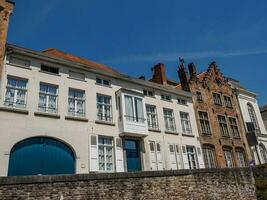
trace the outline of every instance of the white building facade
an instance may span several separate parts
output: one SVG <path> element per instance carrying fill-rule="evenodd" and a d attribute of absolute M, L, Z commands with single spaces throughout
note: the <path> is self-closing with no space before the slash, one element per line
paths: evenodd
<path fill-rule="evenodd" d="M 256 141 L 254 141 L 253 137 L 248 139 L 249 144 L 251 139 L 253 144 L 255 142 L 258 144 L 252 146 L 251 149 L 251 153 L 254 161 L 256 165 L 263 164 L 267 163 L 267 133 L 261 114 L 259 106 L 257 100 L 257 95 L 241 86 L 239 82 L 235 80 L 231 79 L 230 78 L 230 82 L 236 93 L 239 103 L 239 104 L 243 119 L 246 129 L 247 134 L 254 132 L 256 136 Z"/>
<path fill-rule="evenodd" d="M 68 60 L 58 56 L 52 56 L 45 53 L 31 50 L 11 45 L 8 45 L 1 81 L 0 104 L 0 176 L 83 173 L 96 172 L 121 172 L 159 170 L 204 168 L 204 164 L 198 134 L 191 94 L 168 86 L 164 86 L 145 80 L 133 78 L 110 70 L 102 69 L 100 65 L 93 63 L 92 65 Z"/>

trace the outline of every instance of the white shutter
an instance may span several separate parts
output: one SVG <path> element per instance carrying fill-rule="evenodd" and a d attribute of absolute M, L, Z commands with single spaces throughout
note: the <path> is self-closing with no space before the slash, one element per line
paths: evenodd
<path fill-rule="evenodd" d="M 205 168 L 204 160 L 203 160 L 201 148 L 199 146 L 197 149 L 197 156 L 199 167 L 200 168 Z"/>
<path fill-rule="evenodd" d="M 171 167 L 172 170 L 177 170 L 177 165 L 175 151 L 175 145 L 171 144 L 169 146 L 170 159 Z"/>
<path fill-rule="evenodd" d="M 124 172 L 123 154 L 122 142 L 121 138 L 117 138 L 115 139 L 116 141 L 116 152 L 115 150 L 116 154 L 116 172 Z"/>
<path fill-rule="evenodd" d="M 159 170 L 163 170 L 163 163 L 162 159 L 161 148 L 160 143 L 156 143 L 156 154 L 157 168 Z"/>
<path fill-rule="evenodd" d="M 181 150 L 179 146 L 179 145 L 176 144 L 175 146 L 176 156 L 176 160 L 178 165 L 178 169 L 183 169 L 183 160 L 181 154 Z"/>
<path fill-rule="evenodd" d="M 157 170 L 156 159 L 155 147 L 155 143 L 153 142 L 149 142 L 150 150 L 150 164 L 151 170 L 155 171 Z"/>
<path fill-rule="evenodd" d="M 99 170 L 98 163 L 98 139 L 96 135 L 92 135 L 91 137 L 90 146 L 90 171 L 97 171 Z"/>
<path fill-rule="evenodd" d="M 186 146 L 182 146 L 182 155 L 183 161 L 184 169 L 189 169 L 190 167 L 189 168 L 189 163 L 187 153 Z"/>

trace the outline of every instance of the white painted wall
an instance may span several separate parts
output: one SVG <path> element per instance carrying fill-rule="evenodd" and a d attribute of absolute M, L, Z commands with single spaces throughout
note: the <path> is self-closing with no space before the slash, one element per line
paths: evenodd
<path fill-rule="evenodd" d="M 30 69 L 26 69 L 8 64 L 8 56 L 1 79 L 0 98 L 0 107 L 4 107 L 3 103 L 5 98 L 7 75 L 28 79 L 27 105 L 28 115 L 24 115 L 15 113 L 0 111 L 0 176 L 7 176 L 9 156 L 11 149 L 16 143 L 24 139 L 36 136 L 46 136 L 58 139 L 66 143 L 74 150 L 76 157 L 76 173 L 88 173 L 90 168 L 90 135 L 101 135 L 119 138 L 119 129 L 118 125 L 119 115 L 116 105 L 115 92 L 122 88 L 126 88 L 132 90 L 142 93 L 144 87 L 140 85 L 134 84 L 116 79 L 111 79 L 111 87 L 100 86 L 95 83 L 96 74 L 89 72 L 54 64 L 51 66 L 60 67 L 60 72 L 58 76 L 40 72 L 41 63 L 50 65 L 52 64 L 31 58 L 31 64 Z M 155 105 L 157 110 L 160 133 L 152 132 L 148 131 L 148 136 L 144 137 L 144 150 L 142 153 L 142 165 L 143 170 L 151 170 L 150 161 L 149 141 L 156 141 L 161 144 L 163 163 L 163 169 L 171 169 L 170 157 L 168 144 L 177 144 L 181 147 L 187 145 L 191 145 L 197 148 L 201 148 L 198 138 L 198 133 L 193 105 L 191 98 L 187 99 L 188 105 L 183 105 L 177 104 L 176 96 L 172 94 L 173 102 L 161 101 L 161 91 L 155 90 L 155 98 L 147 97 L 143 98 L 145 103 Z M 58 113 L 61 119 L 54 119 L 45 117 L 35 116 L 34 112 L 38 111 L 39 91 L 39 86 L 40 82 L 50 83 L 58 86 L 59 90 L 58 105 Z M 89 122 L 72 121 L 64 119 L 67 115 L 68 97 L 68 92 L 69 88 L 85 90 L 86 100 L 86 117 Z M 112 109 L 114 126 L 96 124 L 95 121 L 97 119 L 96 98 L 97 93 L 108 95 L 112 97 Z M 169 108 L 174 109 L 176 126 L 178 135 L 168 134 L 164 133 L 165 129 L 163 114 L 163 108 Z M 182 130 L 179 111 L 189 112 L 194 137 L 182 136 Z M 70 79 L 68 75 L 70 69 L 76 71 L 85 73 L 86 77 L 85 81 Z M 198 156 L 199 167 L 204 168 L 204 163 L 201 155 Z"/>

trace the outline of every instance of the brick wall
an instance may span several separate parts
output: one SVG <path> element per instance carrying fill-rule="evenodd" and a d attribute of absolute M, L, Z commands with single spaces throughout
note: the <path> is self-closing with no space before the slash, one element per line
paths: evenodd
<path fill-rule="evenodd" d="M 4 0 L 0 0 L 0 78 L 2 73 L 3 58 L 4 60 L 5 51 L 5 47 L 7 36 L 8 26 L 9 22 L 9 18 L 12 12 L 14 4 L 9 1 Z"/>
<path fill-rule="evenodd" d="M 66 200 L 69 199 L 73 200 L 80 199 L 195 199 L 199 200 L 204 199 L 220 200 L 227 199 L 250 200 L 256 199 L 255 193 L 254 180 L 251 169 L 218 169 L 210 170 L 204 169 L 191 171 L 187 170 L 173 171 L 143 172 L 134 173 L 100 174 L 73 175 L 63 176 L 47 176 L 25 177 L 0 177 L 0 200 L 15 199 L 25 199 L 29 200 L 48 199 Z"/>

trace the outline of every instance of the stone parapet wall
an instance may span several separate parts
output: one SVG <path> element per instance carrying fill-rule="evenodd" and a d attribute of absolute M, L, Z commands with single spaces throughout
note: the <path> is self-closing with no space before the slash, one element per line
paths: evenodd
<path fill-rule="evenodd" d="M 210 170 L 206 169 L 198 170 L 163 171 L 151 172 L 122 173 L 98 174 L 85 174 L 58 176 L 44 176 L 22 177 L 0 177 L 0 200 L 15 199 L 25 199 L 29 200 L 48 199 L 69 200 L 84 199 L 195 199 L 199 200 L 206 199 L 218 200 L 227 199 L 250 200 L 256 199 L 254 180 L 251 169 L 218 169 Z"/>

